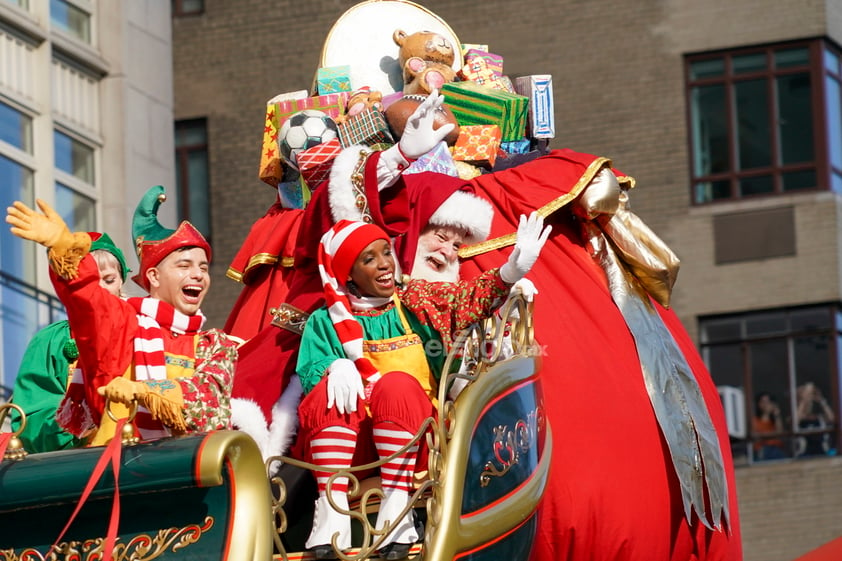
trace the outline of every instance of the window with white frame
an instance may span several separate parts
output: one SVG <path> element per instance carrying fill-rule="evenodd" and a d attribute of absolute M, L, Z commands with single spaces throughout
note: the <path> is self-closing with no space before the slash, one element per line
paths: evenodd
<path fill-rule="evenodd" d="M 63 0 L 50 0 L 50 21 L 53 26 L 74 38 L 85 43 L 91 43 L 91 16 L 90 11 L 83 8 L 81 3 L 77 1 Z"/>

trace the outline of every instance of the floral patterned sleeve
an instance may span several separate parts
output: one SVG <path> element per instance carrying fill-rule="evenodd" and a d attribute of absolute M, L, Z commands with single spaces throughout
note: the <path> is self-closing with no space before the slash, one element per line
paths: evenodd
<path fill-rule="evenodd" d="M 449 346 L 456 334 L 473 323 L 489 317 L 502 304 L 511 287 L 500 278 L 499 269 L 492 269 L 469 281 L 461 281 L 454 283 L 411 280 L 400 293 L 402 303 L 415 314 L 422 323 L 433 326 L 440 334 L 445 344 Z"/>
<path fill-rule="evenodd" d="M 181 386 L 184 402 L 184 414 L 188 432 L 203 432 L 230 428 L 231 409 L 230 402 L 234 370 L 238 355 L 237 344 L 220 330 L 212 329 L 200 335 L 196 350 L 196 368 L 192 377 L 177 379 Z"/>

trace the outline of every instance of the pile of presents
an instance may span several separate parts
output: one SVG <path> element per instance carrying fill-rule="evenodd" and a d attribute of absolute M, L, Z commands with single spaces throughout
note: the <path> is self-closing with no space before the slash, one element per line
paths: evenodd
<path fill-rule="evenodd" d="M 400 138 L 390 127 L 386 115 L 390 106 L 403 97 L 426 95 L 431 88 L 419 86 L 417 79 L 400 91 L 384 95 L 365 86 L 352 87 L 351 66 L 319 67 L 314 84 L 314 96 L 303 90 L 282 94 L 267 102 L 259 175 L 260 180 L 278 188 L 283 206 L 290 208 L 305 208 L 311 193 L 328 181 L 333 160 L 345 148 L 355 145 L 363 145 L 385 150 Z M 480 173 L 513 165 L 520 158 L 544 148 L 554 135 L 552 80 L 550 75 L 528 75 L 511 79 L 504 74 L 502 57 L 490 52 L 485 45 L 462 44 L 460 49 L 453 50 L 461 56 L 461 69 L 452 71 L 449 64 L 444 72 L 451 79 L 440 86 L 445 105 L 458 124 L 458 134 L 450 147 L 444 143 L 414 163 L 407 172 L 432 171 L 464 176 L 465 163 Z M 306 143 L 290 153 L 290 146 L 283 141 L 289 132 L 289 119 L 301 112 L 333 121 L 326 128 L 315 122 Z"/>

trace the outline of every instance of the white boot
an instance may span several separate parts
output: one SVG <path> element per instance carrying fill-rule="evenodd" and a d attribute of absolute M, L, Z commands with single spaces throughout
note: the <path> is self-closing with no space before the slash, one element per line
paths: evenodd
<path fill-rule="evenodd" d="M 387 520 L 393 524 L 402 510 L 406 507 L 409 502 L 409 495 L 406 491 L 402 490 L 389 489 L 384 491 L 385 496 L 380 505 L 376 525 L 377 530 L 383 529 Z M 413 522 L 412 512 L 411 511 L 401 519 L 387 537 L 385 541 L 381 544 L 381 548 L 393 542 L 404 544 L 411 544 L 416 542 L 419 537 Z"/>
<path fill-rule="evenodd" d="M 346 550 L 351 547 L 351 521 L 349 515 L 341 514 L 332 508 L 326 495 L 321 494 L 315 503 L 314 521 L 311 533 L 305 544 L 306 549 L 310 549 L 321 545 L 332 544 L 334 534 L 339 533 L 335 544 L 339 550 Z M 332 492 L 332 497 L 336 505 L 343 510 L 348 511 L 348 501 L 346 493 Z"/>

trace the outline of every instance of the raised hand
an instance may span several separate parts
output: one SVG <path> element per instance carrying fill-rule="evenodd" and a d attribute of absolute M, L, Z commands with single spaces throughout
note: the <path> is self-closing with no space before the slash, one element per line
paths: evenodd
<path fill-rule="evenodd" d="M 551 231 L 551 225 L 544 228 L 543 219 L 537 212 L 533 211 L 528 218 L 524 215 L 520 216 L 515 247 L 508 260 L 500 269 L 500 274 L 503 281 L 512 284 L 520 280 L 529 272 L 536 261 Z"/>
<path fill-rule="evenodd" d="M 64 238 L 71 234 L 61 216 L 50 207 L 47 203 L 40 199 L 36 199 L 36 203 L 41 211 L 41 214 L 19 201 L 15 201 L 12 207 L 7 208 L 6 222 L 13 226 L 9 230 L 18 237 L 36 242 L 48 248 L 54 247 Z"/>
<path fill-rule="evenodd" d="M 433 90 L 408 118 L 402 135 L 398 145 L 401 152 L 406 158 L 416 159 L 430 151 L 449 134 L 455 125 L 451 123 L 442 126 L 437 129 L 433 129 L 435 116 L 444 101 L 444 97 L 440 95 L 437 90 Z"/>

